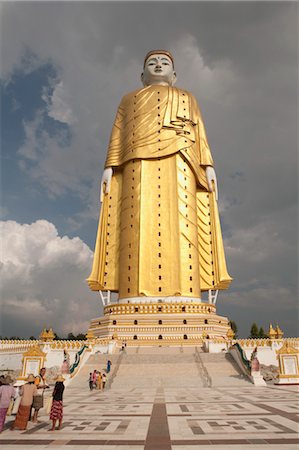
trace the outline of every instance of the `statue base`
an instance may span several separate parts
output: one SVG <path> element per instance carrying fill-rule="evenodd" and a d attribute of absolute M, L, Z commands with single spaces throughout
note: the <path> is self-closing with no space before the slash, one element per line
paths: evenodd
<path fill-rule="evenodd" d="M 114 339 L 121 343 L 124 342 L 129 346 L 153 346 L 202 345 L 204 340 L 209 339 L 219 339 L 225 341 L 227 340 L 227 334 L 230 326 L 227 318 L 217 315 L 215 305 L 201 302 L 191 302 L 187 303 L 182 301 L 178 303 L 166 302 L 157 303 L 121 303 L 111 304 L 104 307 L 104 316 L 92 319 L 88 332 L 96 338 L 108 340 Z"/>

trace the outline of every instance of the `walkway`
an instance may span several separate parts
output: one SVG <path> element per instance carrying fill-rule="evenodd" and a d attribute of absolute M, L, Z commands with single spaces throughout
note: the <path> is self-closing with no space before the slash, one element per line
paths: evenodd
<path fill-rule="evenodd" d="M 50 424 L 47 414 L 41 414 L 41 423 L 35 426 L 30 423 L 27 431 L 9 431 L 9 426 L 12 419 L 8 419 L 5 431 L 0 435 L 0 445 L 7 450 L 19 449 L 26 450 L 32 449 L 99 450 L 212 450 L 257 449 L 261 450 L 272 449 L 294 450 L 298 448 L 298 415 L 299 391 L 297 386 L 271 386 L 258 388 L 231 375 L 231 382 L 228 386 L 228 375 L 225 383 L 222 387 L 218 379 L 214 385 L 212 373 L 212 387 L 205 387 L 207 379 L 195 361 L 194 370 L 196 369 L 202 382 L 195 386 L 195 377 L 191 376 L 192 384 L 188 383 L 188 369 L 183 375 L 179 366 L 177 388 L 173 384 L 174 373 L 167 372 L 174 364 L 170 357 L 165 359 L 163 378 L 158 378 L 161 368 L 156 373 L 156 385 L 142 386 L 150 374 L 146 372 L 146 361 L 139 367 L 130 355 L 123 355 L 120 360 L 114 355 L 116 373 L 110 389 L 103 392 L 95 391 L 89 392 L 86 367 L 74 382 L 65 391 L 64 423 L 61 431 L 49 432 Z M 125 382 L 121 384 L 123 368 L 132 364 L 131 379 L 124 377 Z M 141 384 L 134 387 L 134 377 L 139 378 Z M 149 357 L 149 366 L 153 368 L 153 359 Z M 167 384 L 168 376 L 171 383 Z M 215 365 L 213 371 L 217 373 Z"/>
<path fill-rule="evenodd" d="M 298 390 L 293 386 L 258 388 L 192 388 L 180 389 L 161 387 L 147 389 L 121 389 L 104 392 L 88 392 L 85 385 L 85 392 L 78 388 L 66 390 L 63 430 L 49 433 L 50 424 L 45 414 L 41 416 L 43 422 L 35 426 L 31 424 L 26 432 L 5 430 L 1 435 L 0 442 L 4 448 L 29 450 L 35 447 L 39 450 L 48 449 L 61 449 L 142 450 L 167 450 L 230 449 L 234 448 L 251 449 L 297 449 L 299 443 L 298 434 Z"/>

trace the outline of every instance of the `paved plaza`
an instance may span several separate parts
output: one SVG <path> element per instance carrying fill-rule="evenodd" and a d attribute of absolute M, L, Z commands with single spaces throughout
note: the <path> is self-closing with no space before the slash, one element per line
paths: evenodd
<path fill-rule="evenodd" d="M 252 385 L 233 387 L 188 387 L 188 373 L 185 377 L 186 387 L 168 387 L 161 382 L 159 386 L 147 388 L 118 387 L 102 392 L 88 390 L 88 383 L 81 378 L 82 388 L 76 383 L 66 388 L 64 402 L 64 421 L 62 431 L 49 432 L 50 422 L 46 413 L 41 414 L 41 423 L 34 425 L 30 422 L 27 431 L 9 431 L 12 418 L 8 419 L 0 440 L 3 449 L 63 449 L 142 450 L 151 450 L 240 449 L 298 449 L 298 412 L 299 394 L 297 386 L 271 386 L 259 388 Z"/>

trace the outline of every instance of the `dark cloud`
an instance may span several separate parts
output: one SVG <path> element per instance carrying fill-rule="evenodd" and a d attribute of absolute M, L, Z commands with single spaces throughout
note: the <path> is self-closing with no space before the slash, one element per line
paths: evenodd
<path fill-rule="evenodd" d="M 88 245 L 93 245 L 98 211 L 98 185 L 111 128 L 118 102 L 123 94 L 140 86 L 140 74 L 145 53 L 152 48 L 166 48 L 174 53 L 179 86 L 191 90 L 200 102 L 218 174 L 223 227 L 230 271 L 235 280 L 230 291 L 219 296 L 219 312 L 233 316 L 247 334 L 246 322 L 258 317 L 264 326 L 271 320 L 276 321 L 291 335 L 298 334 L 295 314 L 297 293 L 297 220 L 298 78 L 298 4 L 293 2 L 149 2 L 49 3 L 17 3 L 2 5 L 2 48 L 1 65 L 6 81 L 16 67 L 31 70 L 50 61 L 63 84 L 56 98 L 48 98 L 43 113 L 60 117 L 71 117 L 72 142 L 61 154 L 57 140 L 38 136 L 34 127 L 38 117 L 26 124 L 32 138 L 22 145 L 23 164 L 27 164 L 33 142 L 45 151 L 36 161 L 33 182 L 42 184 L 45 195 L 66 196 L 68 189 L 85 204 L 79 215 L 66 218 L 65 229 L 80 228 L 83 222 L 94 224 L 94 233 L 88 240 Z M 24 65 L 24 51 L 29 49 L 36 56 Z"/>

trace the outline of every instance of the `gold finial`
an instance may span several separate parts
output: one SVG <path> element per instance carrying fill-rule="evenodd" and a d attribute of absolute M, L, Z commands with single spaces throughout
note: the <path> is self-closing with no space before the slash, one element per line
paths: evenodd
<path fill-rule="evenodd" d="M 53 331 L 51 327 L 48 331 L 46 328 L 44 328 L 41 333 L 39 337 L 40 340 L 44 342 L 50 341 L 54 340 L 55 336 L 54 332 Z"/>
<path fill-rule="evenodd" d="M 39 339 L 44 342 L 46 342 L 48 338 L 48 334 L 46 328 L 44 328 L 40 334 Z"/>
<path fill-rule="evenodd" d="M 280 328 L 278 324 L 277 325 L 275 330 L 276 332 L 276 337 L 277 339 L 281 339 L 282 338 L 284 333 L 283 332 Z"/>
<path fill-rule="evenodd" d="M 231 329 L 233 328 L 229 328 L 227 332 L 227 335 L 226 335 L 229 340 L 230 338 L 230 340 L 234 338 L 235 334 L 233 330 Z"/>
<path fill-rule="evenodd" d="M 49 341 L 50 341 L 54 340 L 55 336 L 55 333 L 54 333 L 52 328 L 51 327 L 48 331 L 47 336 Z"/>
<path fill-rule="evenodd" d="M 268 336 L 270 339 L 275 339 L 276 335 L 276 332 L 273 327 L 271 323 L 270 323 L 269 327 Z"/>
<path fill-rule="evenodd" d="M 86 338 L 87 340 L 91 340 L 95 339 L 95 336 L 92 330 L 90 329 L 89 329 L 86 335 Z"/>

